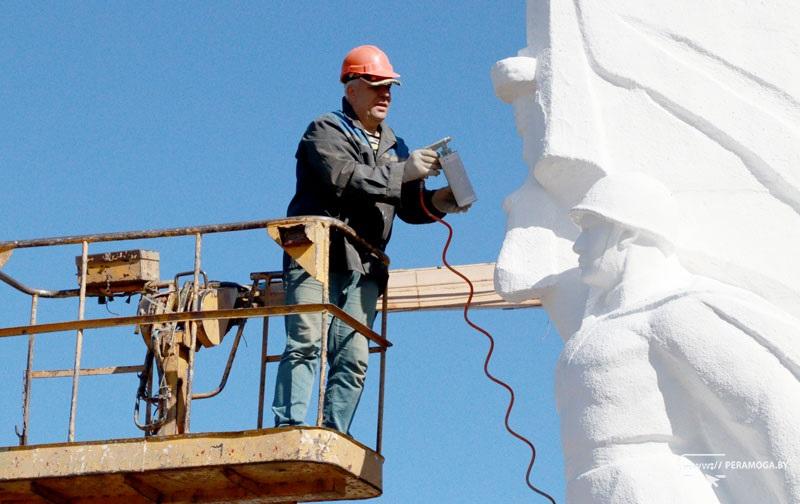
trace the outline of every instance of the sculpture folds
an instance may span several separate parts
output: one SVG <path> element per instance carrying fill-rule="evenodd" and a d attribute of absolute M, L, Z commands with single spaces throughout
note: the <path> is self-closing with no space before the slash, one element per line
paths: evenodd
<path fill-rule="evenodd" d="M 800 126 L 800 6 L 788 1 L 656 1 L 532 0 L 528 2 L 528 45 L 518 56 L 498 62 L 491 74 L 499 97 L 512 105 L 530 177 L 505 203 L 509 225 L 496 270 L 496 289 L 511 300 L 539 295 L 566 344 L 555 373 L 570 502 L 693 503 L 800 502 L 800 288 Z"/>

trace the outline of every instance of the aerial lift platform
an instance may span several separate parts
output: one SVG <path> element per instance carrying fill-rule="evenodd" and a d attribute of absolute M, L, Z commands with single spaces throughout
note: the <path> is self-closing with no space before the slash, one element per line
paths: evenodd
<path fill-rule="evenodd" d="M 282 503 L 372 498 L 382 494 L 382 439 L 386 351 L 391 345 L 386 336 L 387 312 L 461 308 L 467 291 L 456 276 L 439 268 L 391 271 L 387 294 L 379 300 L 382 319 L 380 334 L 357 322 L 327 299 L 328 259 L 331 232 L 344 235 L 388 266 L 388 257 L 357 236 L 351 228 L 334 219 L 319 217 L 291 218 L 183 228 L 0 242 L 0 281 L 31 297 L 30 325 L 0 328 L 0 337 L 28 336 L 28 354 L 23 383 L 23 417 L 18 446 L 0 448 L 0 503 L 94 503 L 199 502 Z M 323 322 L 316 427 L 263 428 L 267 363 L 280 361 L 280 355 L 267 355 L 270 317 L 297 313 L 321 313 Z M 376 441 L 372 448 L 342 433 L 321 426 L 326 376 L 327 314 L 341 319 L 370 340 L 370 352 L 380 355 Z M 250 285 L 208 281 L 202 266 L 202 240 L 204 235 L 262 229 L 324 286 L 319 304 L 284 305 L 280 272 L 251 272 Z M 224 389 L 246 321 L 252 318 L 262 319 L 262 345 L 256 429 L 236 432 L 190 433 L 191 401 L 214 397 Z M 134 422 L 145 434 L 141 438 L 94 441 L 75 441 L 75 423 L 79 380 L 81 376 L 136 373 L 141 377 Z M 82 254 L 77 258 L 79 289 L 51 290 L 32 288 L 1 271 L 15 249 L 60 246 L 80 243 Z M 68 436 L 65 443 L 30 445 L 28 439 L 32 380 L 55 377 L 72 377 Z M 131 325 L 141 334 L 148 351 L 144 365 L 101 368 L 81 368 L 83 331 Z M 194 270 L 177 274 L 171 281 L 160 280 L 157 252 L 139 250 L 88 255 L 90 243 L 194 236 Z M 236 334 L 219 387 L 211 392 L 193 393 L 196 350 L 217 345 L 236 326 Z M 64 370 L 33 370 L 36 334 L 76 331 L 74 367 Z M 476 282 L 475 307 L 512 308 L 539 306 L 537 301 L 511 305 L 495 295 L 492 285 L 493 263 L 461 267 Z M 84 319 L 87 298 L 140 294 L 138 315 Z M 78 319 L 37 324 L 38 305 L 41 298 L 78 298 Z"/>

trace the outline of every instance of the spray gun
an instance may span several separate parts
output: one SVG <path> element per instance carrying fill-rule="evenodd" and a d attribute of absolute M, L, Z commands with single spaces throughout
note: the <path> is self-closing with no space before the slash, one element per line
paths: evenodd
<path fill-rule="evenodd" d="M 426 147 L 428 149 L 436 151 L 439 157 L 439 162 L 443 169 L 449 185 L 452 190 L 458 206 L 463 207 L 473 203 L 478 200 L 458 152 L 450 149 L 448 143 L 453 139 L 448 136 Z"/>

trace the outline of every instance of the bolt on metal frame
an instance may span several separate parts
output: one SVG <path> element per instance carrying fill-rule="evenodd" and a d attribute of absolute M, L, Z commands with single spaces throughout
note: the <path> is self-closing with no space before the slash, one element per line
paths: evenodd
<path fill-rule="evenodd" d="M 74 442 L 79 376 L 142 372 L 145 366 L 120 366 L 86 369 L 80 368 L 84 331 L 90 329 L 171 322 L 187 322 L 190 331 L 189 370 L 187 383 L 186 432 L 189 432 L 192 400 L 213 397 L 224 388 L 244 326 L 241 322 L 218 388 L 212 392 L 192 394 L 197 323 L 207 320 L 262 318 L 262 345 L 260 356 L 259 404 L 257 426 L 263 429 L 263 409 L 266 384 L 266 364 L 280 360 L 280 355 L 267 355 L 269 316 L 319 312 L 322 317 L 318 413 L 315 425 L 321 426 L 327 373 L 327 342 L 328 314 L 335 316 L 377 345 L 370 348 L 370 353 L 380 353 L 380 373 L 376 438 L 376 451 L 381 454 L 382 442 L 386 351 L 391 344 L 386 338 L 387 318 L 387 298 L 382 296 L 382 318 L 380 335 L 354 319 L 337 306 L 330 304 L 328 297 L 328 255 L 330 230 L 334 229 L 349 238 L 358 246 L 388 266 L 389 257 L 358 236 L 352 228 L 333 218 L 309 216 L 202 226 L 0 242 L 0 269 L 15 249 L 81 244 L 81 263 L 80 288 L 54 291 L 30 288 L 0 270 L 0 281 L 31 297 L 30 325 L 0 328 L 0 337 L 28 335 L 27 360 L 23 386 L 23 432 L 17 432 L 22 446 L 28 444 L 31 385 L 33 378 L 72 377 L 68 438 L 67 442 Z M 265 280 L 266 306 L 258 307 L 200 311 L 198 298 L 203 236 L 207 234 L 264 229 L 283 247 L 275 230 L 298 226 L 313 230 L 315 238 L 314 276 L 322 283 L 322 298 L 320 304 L 286 305 L 270 305 L 269 300 L 269 285 L 281 276 L 278 272 L 251 275 L 254 292 L 260 280 Z M 85 319 L 88 256 L 89 244 L 120 241 L 191 236 L 195 238 L 192 292 L 193 298 L 192 311 L 147 315 Z M 35 334 L 76 330 L 74 364 L 71 370 L 33 371 Z M 36 323 L 40 298 L 65 298 L 79 297 L 78 316 L 76 320 L 41 324 Z M 159 283 L 161 287 L 171 284 Z"/>

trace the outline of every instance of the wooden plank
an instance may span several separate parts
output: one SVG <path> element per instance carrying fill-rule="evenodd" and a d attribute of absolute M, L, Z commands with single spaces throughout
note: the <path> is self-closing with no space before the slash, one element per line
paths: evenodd
<path fill-rule="evenodd" d="M 388 300 L 388 308 L 390 312 L 431 310 L 462 309 L 469 295 L 469 288 L 462 279 L 444 267 L 401 269 L 391 271 L 387 290 Z M 458 265 L 454 267 L 471 280 L 474 286 L 472 308 L 489 308 L 512 309 L 538 307 L 542 305 L 539 300 L 530 300 L 520 303 L 512 303 L 501 298 L 494 290 L 494 263 L 477 263 L 479 264 Z"/>
<path fill-rule="evenodd" d="M 389 312 L 395 312 L 429 310 L 447 310 L 462 309 L 466 302 L 469 290 L 465 282 L 444 267 L 431 267 L 429 268 L 397 269 L 391 270 L 387 290 Z M 500 297 L 494 290 L 494 263 L 478 263 L 476 264 L 458 265 L 454 267 L 469 278 L 475 289 L 472 308 L 481 309 L 511 309 L 534 308 L 542 306 L 540 300 L 534 299 L 518 303 L 507 301 Z M 280 306 L 284 301 L 284 293 L 281 283 L 271 283 L 267 294 L 262 295 L 262 301 L 268 306 Z M 377 307 L 381 307 L 380 299 Z"/>

